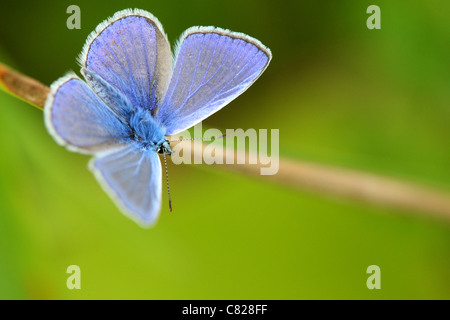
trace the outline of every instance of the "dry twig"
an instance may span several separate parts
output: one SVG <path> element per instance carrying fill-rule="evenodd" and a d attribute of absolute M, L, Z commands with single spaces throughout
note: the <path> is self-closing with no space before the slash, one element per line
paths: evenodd
<path fill-rule="evenodd" d="M 300 161 L 280 158 L 278 174 L 271 176 L 261 176 L 265 180 L 269 180 L 303 190 L 310 190 L 315 192 L 349 198 L 368 203 L 403 209 L 409 212 L 413 212 L 450 221 L 450 195 L 445 192 L 373 174 Z M 0 88 L 39 108 L 43 108 L 49 88 L 37 81 L 12 70 L 0 63 Z M 239 165 L 222 165 L 218 166 L 253 176 L 260 176 L 260 166 L 256 165 L 241 164 Z M 199 149 L 193 152 L 203 152 Z M 203 144 L 203 149 L 207 145 Z"/>

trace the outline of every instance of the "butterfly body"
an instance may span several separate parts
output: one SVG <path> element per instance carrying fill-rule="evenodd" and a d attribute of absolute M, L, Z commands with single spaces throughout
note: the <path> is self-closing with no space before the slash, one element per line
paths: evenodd
<path fill-rule="evenodd" d="M 130 134 L 129 137 L 124 138 L 123 142 L 127 143 L 131 141 L 139 143 L 143 149 L 153 149 L 157 152 L 162 154 L 171 155 L 172 153 L 169 142 L 165 138 L 165 130 L 156 123 L 153 115 L 150 110 L 154 109 L 156 105 L 150 105 L 148 109 L 140 106 L 133 106 L 125 96 L 107 83 L 98 75 L 93 71 L 83 68 L 82 73 L 94 89 L 99 97 L 103 97 L 108 108 L 115 110 L 109 106 L 112 103 L 116 105 L 116 115 L 121 121 L 125 130 L 129 130 Z"/>
<path fill-rule="evenodd" d="M 78 59 L 84 80 L 73 73 L 69 73 L 53 83 L 44 108 L 45 123 L 49 132 L 57 142 L 71 151 L 94 155 L 88 166 L 105 190 L 127 216 L 146 226 L 154 224 L 159 214 L 161 198 L 161 164 L 158 154 L 171 155 L 172 151 L 166 136 L 176 134 L 193 126 L 222 108 L 251 86 L 267 67 L 271 59 L 271 51 L 257 40 L 246 35 L 212 27 L 193 27 L 186 30 L 178 41 L 173 59 L 168 40 L 158 19 L 146 11 L 128 9 L 119 12 L 99 25 L 90 35 Z"/>
<path fill-rule="evenodd" d="M 160 128 L 153 118 L 150 112 L 145 110 L 140 109 L 136 109 L 133 113 L 130 118 L 129 125 L 132 132 L 130 139 L 138 143 L 145 149 L 152 149 L 159 153 L 171 154 L 170 146 L 164 134 L 164 130 Z"/>

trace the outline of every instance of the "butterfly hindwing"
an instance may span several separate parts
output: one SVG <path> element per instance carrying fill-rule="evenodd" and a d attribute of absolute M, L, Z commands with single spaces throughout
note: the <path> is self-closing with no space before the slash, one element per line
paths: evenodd
<path fill-rule="evenodd" d="M 267 66 L 271 58 L 270 50 L 263 45 L 257 40 L 245 35 L 211 27 L 194 27 L 187 30 L 181 38 L 176 55 L 176 61 L 169 86 L 156 118 L 157 122 L 166 128 L 166 135 L 174 134 L 189 128 L 219 110 L 247 89 L 261 74 Z"/>
<path fill-rule="evenodd" d="M 98 180 L 111 197 L 115 201 L 125 214 L 143 225 L 150 225 L 155 222 L 159 214 L 161 203 L 161 194 L 162 188 L 161 184 L 162 172 L 159 157 L 155 151 L 151 149 L 141 149 L 138 144 L 132 144 L 120 149 L 100 155 L 91 160 L 90 167 Z"/>

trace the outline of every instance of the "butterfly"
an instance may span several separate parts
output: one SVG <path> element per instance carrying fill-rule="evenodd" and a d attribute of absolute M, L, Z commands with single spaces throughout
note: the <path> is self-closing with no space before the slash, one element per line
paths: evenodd
<path fill-rule="evenodd" d="M 118 12 L 100 24 L 89 36 L 78 58 L 84 81 L 72 71 L 53 83 L 44 108 L 44 117 L 47 130 L 54 139 L 69 150 L 94 156 L 89 163 L 89 167 L 103 188 L 116 203 L 123 213 L 143 226 L 153 225 L 159 215 L 161 206 L 162 170 L 158 154 L 172 155 L 170 143 L 166 137 L 188 129 L 222 108 L 250 87 L 268 66 L 272 56 L 271 51 L 259 41 L 247 35 L 215 27 L 191 27 L 182 34 L 176 45 L 175 53 L 172 57 L 169 41 L 158 19 L 148 12 L 138 9 L 127 9 Z"/>

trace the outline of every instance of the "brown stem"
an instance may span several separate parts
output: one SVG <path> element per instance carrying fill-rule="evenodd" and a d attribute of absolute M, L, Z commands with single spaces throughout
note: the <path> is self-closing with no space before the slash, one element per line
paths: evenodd
<path fill-rule="evenodd" d="M 0 63 L 0 87 L 5 91 L 25 101 L 38 108 L 43 109 L 47 96 L 49 92 L 49 88 L 35 79 L 31 78 L 11 69 L 5 65 Z"/>
<path fill-rule="evenodd" d="M 257 177 L 266 181 L 271 181 L 301 190 L 311 191 L 319 194 L 355 200 L 360 202 L 373 204 L 378 206 L 396 208 L 403 210 L 405 214 L 414 213 L 445 220 L 450 222 L 450 194 L 446 192 L 379 175 L 348 169 L 340 168 L 302 161 L 283 158 L 279 159 L 279 169 L 276 175 L 260 175 L 260 168 L 265 166 L 260 163 L 252 165 L 248 164 L 237 164 L 237 154 L 233 149 L 229 151 L 225 148 L 219 155 L 215 149 L 215 157 L 223 158 L 223 163 L 226 163 L 226 154 L 230 152 L 235 155 L 234 164 L 216 165 L 219 167 Z M 207 144 L 203 143 L 201 148 L 196 148 L 192 145 L 199 142 L 192 141 L 190 148 L 197 157 L 207 158 L 209 153 L 203 153 Z M 244 159 L 250 159 L 248 152 Z M 173 147 L 181 142 L 174 142 Z"/>
<path fill-rule="evenodd" d="M 429 217 L 433 217 L 450 221 L 450 194 L 445 192 L 373 174 L 300 161 L 280 158 L 278 174 L 271 176 L 260 176 L 260 165 L 239 164 L 241 165 L 217 165 L 220 167 L 253 176 L 257 176 L 264 180 L 275 182 L 302 190 L 309 190 L 320 194 L 324 194 L 357 200 L 361 202 L 402 209 L 407 213 L 418 213 Z M 49 91 L 48 87 L 35 80 L 10 69 L 6 65 L 0 64 L 0 86 L 6 91 L 39 108 L 43 108 Z M 196 153 L 203 153 L 206 144 L 202 144 L 202 148 L 191 148 Z M 225 164 L 225 150 L 223 156 Z"/>

